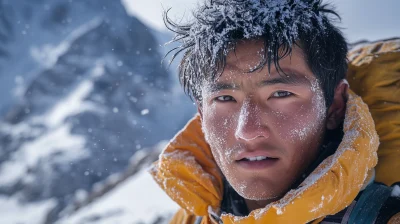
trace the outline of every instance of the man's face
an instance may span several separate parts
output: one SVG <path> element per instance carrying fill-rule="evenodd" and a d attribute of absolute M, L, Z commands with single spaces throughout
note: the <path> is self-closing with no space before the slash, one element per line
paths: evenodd
<path fill-rule="evenodd" d="M 285 74 L 279 74 L 273 66 L 269 76 L 267 68 L 250 73 L 247 72 L 259 63 L 263 45 L 261 41 L 244 41 L 237 45 L 236 51 L 228 55 L 225 70 L 217 80 L 205 84 L 202 93 L 203 100 L 201 105 L 202 123 L 204 133 L 217 163 L 227 180 L 240 195 L 247 199 L 259 201 L 273 199 L 283 196 L 311 163 L 315 160 L 325 131 L 325 120 L 326 108 L 323 93 L 318 82 L 305 61 L 302 50 L 295 46 L 291 56 L 280 60 L 280 65 Z"/>

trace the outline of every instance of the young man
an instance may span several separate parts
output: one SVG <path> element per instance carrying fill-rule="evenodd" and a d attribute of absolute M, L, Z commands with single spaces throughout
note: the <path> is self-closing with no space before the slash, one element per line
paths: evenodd
<path fill-rule="evenodd" d="M 208 0 L 195 13 L 195 21 L 189 25 L 180 26 L 167 19 L 167 25 L 178 35 L 174 38 L 183 44 L 175 50 L 185 52 L 180 65 L 180 79 L 186 92 L 196 100 L 199 113 L 169 144 L 152 170 L 152 174 L 160 185 L 183 209 L 176 214 L 171 223 L 375 223 L 400 222 L 400 199 L 391 196 L 393 189 L 374 183 L 374 167 L 376 163 L 379 140 L 372 117 L 363 101 L 351 91 L 345 78 L 347 70 L 347 44 L 339 30 L 330 21 L 336 13 L 318 0 L 289 0 L 285 1 L 251 0 Z"/>

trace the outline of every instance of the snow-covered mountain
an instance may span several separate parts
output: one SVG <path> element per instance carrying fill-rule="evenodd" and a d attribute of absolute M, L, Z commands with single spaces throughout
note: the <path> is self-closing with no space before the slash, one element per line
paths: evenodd
<path fill-rule="evenodd" d="M 98 185 L 96 191 L 91 192 L 91 194 L 81 197 L 77 197 L 75 203 L 63 211 L 63 217 L 59 220 L 58 224 L 87 224 L 94 223 L 98 224 L 119 223 L 150 223 L 154 224 L 169 223 L 169 219 L 177 210 L 180 207 L 168 197 L 155 182 L 146 170 L 152 161 L 157 159 L 166 142 L 162 142 L 154 147 L 139 152 L 131 158 L 130 164 L 127 169 L 123 172 L 113 175 L 101 184 Z"/>
<path fill-rule="evenodd" d="M 2 116 L 0 123 L 0 223 L 51 223 L 59 218 L 60 212 L 70 207 L 83 192 L 96 192 L 96 183 L 101 183 L 126 169 L 132 156 L 139 150 L 155 145 L 162 140 L 171 138 L 186 122 L 194 112 L 194 107 L 177 86 L 176 80 L 161 63 L 163 49 L 157 40 L 166 38 L 154 34 L 165 35 L 150 30 L 134 17 L 129 17 L 120 1 L 100 0 L 37 0 L 33 1 L 17 0 L 3 0 L 0 5 L 2 25 L 0 25 L 0 106 Z M 32 215 L 20 216 L 21 212 Z"/>

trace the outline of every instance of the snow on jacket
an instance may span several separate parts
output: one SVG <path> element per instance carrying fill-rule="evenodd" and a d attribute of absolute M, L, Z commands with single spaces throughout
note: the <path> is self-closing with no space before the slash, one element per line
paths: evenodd
<path fill-rule="evenodd" d="M 383 59 L 372 70 L 370 63 L 375 61 L 375 55 L 369 62 L 361 61 L 369 54 L 365 52 L 366 47 L 360 49 L 354 55 L 350 54 L 354 60 L 350 66 L 349 73 L 350 85 L 358 93 L 365 98 L 366 103 L 374 102 L 378 105 L 370 105 L 373 115 L 381 116 L 375 120 L 377 128 L 368 107 L 359 96 L 350 91 L 343 128 L 344 134 L 342 141 L 335 153 L 324 160 L 304 181 L 298 188 L 291 190 L 281 199 L 268 205 L 264 208 L 252 211 L 248 216 L 241 217 L 230 214 L 219 214 L 223 193 L 223 178 L 214 160 L 210 149 L 204 138 L 201 128 L 200 118 L 197 116 L 190 121 L 182 131 L 178 133 L 161 154 L 158 162 L 154 163 L 151 173 L 156 181 L 167 194 L 183 208 L 173 219 L 172 223 L 194 223 L 197 216 L 203 216 L 202 223 L 215 223 L 215 216 L 219 217 L 223 223 L 240 223 L 244 224 L 261 223 L 318 223 L 326 216 L 336 214 L 350 205 L 370 179 L 378 160 L 377 150 L 382 158 L 377 168 L 377 179 L 388 184 L 400 181 L 399 173 L 394 173 L 392 169 L 399 170 L 400 142 L 399 120 L 386 120 L 397 116 L 394 111 L 399 111 L 400 97 L 390 97 L 388 92 L 384 87 L 394 83 L 383 81 L 378 76 L 384 77 L 389 76 L 394 80 L 399 80 L 399 52 L 386 54 L 381 52 L 393 51 L 393 48 L 381 48 L 371 54 L 382 53 Z M 391 107 L 387 110 L 389 114 L 382 117 L 382 109 L 379 105 L 381 98 L 375 97 L 374 93 L 387 99 Z M 387 74 L 382 67 L 392 57 L 397 57 L 397 62 L 391 61 L 393 73 Z M 381 136 L 382 144 L 378 151 L 379 139 L 376 129 Z M 371 71 L 377 71 L 375 77 L 371 78 Z M 374 91 L 367 90 L 365 85 L 373 87 Z M 393 135 L 389 128 L 398 132 Z M 365 87 L 356 88 L 360 84 Z M 391 156 L 398 160 L 391 160 Z"/>

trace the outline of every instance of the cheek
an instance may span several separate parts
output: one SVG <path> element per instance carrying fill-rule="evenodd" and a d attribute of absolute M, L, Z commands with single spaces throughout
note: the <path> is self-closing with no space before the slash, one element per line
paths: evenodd
<path fill-rule="evenodd" d="M 223 130 L 226 128 L 225 123 L 227 123 L 226 118 L 223 113 L 220 112 L 215 105 L 212 104 L 205 107 L 203 111 L 203 120 L 202 124 L 203 130 L 206 135 L 211 135 L 211 134 L 219 136 L 225 133 Z"/>
<path fill-rule="evenodd" d="M 220 158 L 228 156 L 229 152 L 230 146 L 234 144 L 235 140 L 232 136 L 233 136 L 232 131 L 233 133 L 234 128 L 233 126 L 237 120 L 235 114 L 230 110 L 214 104 L 205 106 L 203 110 L 202 128 L 205 135 L 206 140 L 211 147 L 215 158 L 220 157 Z"/>
<path fill-rule="evenodd" d="M 225 107 L 223 110 L 220 106 L 211 105 L 206 107 L 203 111 L 202 127 L 205 138 L 207 142 L 210 146 L 213 156 L 216 162 L 224 175 L 231 178 L 235 178 L 235 170 L 233 165 L 234 157 L 234 151 L 238 149 L 235 146 L 236 140 L 234 136 L 233 130 L 235 130 L 234 125 L 237 120 L 235 114 L 228 111 Z"/>
<path fill-rule="evenodd" d="M 319 109 L 320 105 L 316 104 L 316 100 L 311 102 L 305 102 L 296 104 L 294 103 L 286 106 L 280 110 L 273 112 L 274 116 L 273 117 L 275 129 L 278 134 L 280 138 L 290 143 L 309 142 L 310 138 L 315 138 L 318 133 L 322 131 L 324 116 L 321 116 Z"/>

